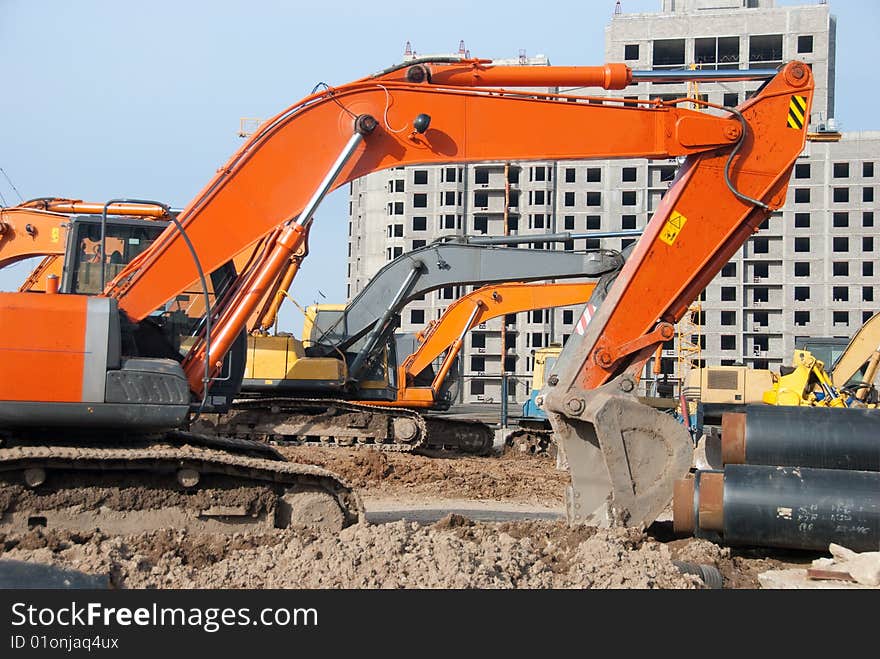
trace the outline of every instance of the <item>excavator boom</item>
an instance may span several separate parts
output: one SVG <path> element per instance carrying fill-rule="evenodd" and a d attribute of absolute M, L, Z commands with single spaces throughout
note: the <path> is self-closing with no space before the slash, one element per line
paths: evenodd
<path fill-rule="evenodd" d="M 835 387 L 841 388 L 857 375 L 862 368 L 868 361 L 868 369 L 865 373 L 864 380 L 867 385 L 871 385 L 877 374 L 877 367 L 880 360 L 880 314 L 874 314 L 859 329 L 852 338 L 844 351 L 834 364 L 831 371 L 832 380 Z"/>
<path fill-rule="evenodd" d="M 529 281 L 583 277 L 594 278 L 619 270 L 624 261 L 620 253 L 610 250 L 596 250 L 585 252 L 550 251 L 538 249 L 517 249 L 500 245 L 473 244 L 458 239 L 433 243 L 404 254 L 381 268 L 341 312 L 318 311 L 308 336 L 302 337 L 316 350 L 323 344 L 325 354 L 356 349 L 357 355 L 352 365 L 350 377 L 356 380 L 365 361 L 373 357 L 376 348 L 385 344 L 394 328 L 392 320 L 410 302 L 432 291 L 448 286 L 497 284 L 512 281 Z M 543 236 L 538 233 L 533 239 L 538 240 Z"/>
<path fill-rule="evenodd" d="M 418 164 L 496 160 L 583 159 L 605 157 L 670 158 L 737 144 L 742 128 L 736 119 L 715 117 L 692 110 L 658 104 L 618 106 L 563 102 L 568 98 L 551 95 L 531 99 L 508 91 L 468 91 L 431 85 L 393 82 L 379 78 L 341 86 L 308 98 L 265 123 L 177 218 L 197 250 L 203 269 L 208 273 L 234 256 L 240 248 L 301 213 L 323 177 L 353 136 L 357 116 L 381 117 L 385 120 L 356 147 L 354 157 L 340 169 L 330 189 L 376 170 Z M 141 319 L 199 277 L 181 234 L 171 227 L 148 255 L 133 263 L 108 286 L 108 291 L 132 319 Z M 412 129 L 412 121 L 430 110 L 430 127 L 422 134 Z M 223 240 L 215 240 L 217 227 L 223 227 Z"/>
<path fill-rule="evenodd" d="M 323 193 L 372 171 L 420 163 L 466 162 L 492 160 L 580 159 L 602 157 L 634 157 L 663 158 L 693 154 L 736 145 L 742 136 L 742 124 L 733 117 L 718 117 L 657 102 L 630 102 L 623 106 L 590 103 L 584 98 L 549 94 L 525 96 L 517 91 L 460 88 L 430 82 L 448 72 L 461 69 L 461 64 L 431 66 L 428 77 L 409 76 L 420 82 L 400 82 L 394 72 L 340 86 L 309 97 L 264 124 L 178 217 L 180 227 L 170 227 L 147 254 L 132 262 L 106 289 L 127 316 L 138 322 L 199 277 L 199 266 L 207 273 L 230 259 L 241 248 L 280 226 L 285 226 L 260 270 L 243 280 L 241 292 L 228 307 L 228 315 L 218 317 L 211 347 L 195 345 L 184 365 L 192 390 L 198 394 L 205 388 L 205 361 L 209 371 L 216 372 L 219 355 L 225 354 L 277 277 L 304 240 L 304 227 Z M 593 85 L 597 72 L 586 66 L 584 81 Z M 541 79 L 552 79 L 557 69 L 546 67 Z M 215 239 L 221 226 L 223 239 Z M 569 76 L 568 66 L 559 75 Z"/>

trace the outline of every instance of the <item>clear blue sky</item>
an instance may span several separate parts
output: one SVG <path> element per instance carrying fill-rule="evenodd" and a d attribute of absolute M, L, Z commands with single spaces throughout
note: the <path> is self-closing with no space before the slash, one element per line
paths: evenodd
<path fill-rule="evenodd" d="M 114 0 L 0 0 L 0 56 L 4 85 L 0 98 L 0 164 L 24 197 L 67 196 L 99 201 L 114 197 L 155 198 L 182 208 L 241 144 L 237 134 L 240 117 L 267 117 L 307 95 L 318 82 L 341 84 L 401 61 L 406 40 L 421 54 L 456 51 L 462 38 L 474 57 L 515 57 L 522 48 L 529 55 L 546 54 L 554 65 L 595 64 L 603 62 L 604 29 L 614 9 L 614 0 L 546 1 L 536 14 L 534 1 L 362 2 L 331 0 L 327 2 L 160 0 L 137 2 Z M 876 0 L 831 0 L 831 11 L 838 17 L 836 114 L 844 130 L 880 129 L 876 113 L 880 81 L 876 61 L 880 6 Z M 344 301 L 347 199 L 343 189 L 332 195 L 319 210 L 311 239 L 311 255 L 294 283 L 292 294 L 302 305 L 318 300 L 320 290 L 329 302 Z M 19 266 L 0 273 L 0 290 L 13 290 L 31 268 Z M 621 0 L 625 12 L 659 11 L 660 0 Z M 287 329 L 298 330 L 299 318 L 289 309 L 281 319 Z M 9 204 L 18 198 L 0 176 L 0 192 Z M 777 5 L 817 3 L 806 1 L 777 1 Z"/>

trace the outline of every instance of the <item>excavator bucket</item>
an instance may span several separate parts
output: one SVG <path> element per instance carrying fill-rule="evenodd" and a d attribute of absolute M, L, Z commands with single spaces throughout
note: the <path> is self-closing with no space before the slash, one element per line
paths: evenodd
<path fill-rule="evenodd" d="M 685 427 L 671 416 L 642 403 L 633 394 L 637 385 L 632 376 L 625 373 L 592 390 L 575 388 L 563 393 L 558 390 L 560 368 L 576 369 L 576 360 L 570 356 L 584 350 L 585 335 L 579 331 L 569 337 L 545 389 L 539 403 L 547 411 L 558 446 L 558 460 L 568 465 L 572 481 L 566 493 L 566 514 L 570 525 L 621 526 L 649 526 L 672 500 L 674 482 L 685 477 L 693 462 L 694 445 Z M 598 281 L 585 310 L 586 324 L 597 309 L 601 315 L 603 303 L 620 270 L 604 274 Z M 550 397 L 556 397 L 556 405 L 546 405 Z M 626 259 L 633 252 L 630 247 L 623 251 Z M 573 376 L 562 374 L 569 382 Z"/>
<path fill-rule="evenodd" d="M 686 476 L 692 463 L 694 446 L 685 427 L 674 418 L 639 402 L 636 397 L 624 392 L 633 390 L 634 382 L 626 376 L 622 376 L 595 390 L 585 393 L 585 398 L 571 399 L 565 419 L 551 412 L 549 416 L 564 460 L 568 463 L 571 474 L 571 484 L 566 493 L 566 510 L 569 523 L 575 525 L 611 526 L 616 525 L 635 526 L 648 525 L 656 519 L 671 502 L 674 482 Z"/>

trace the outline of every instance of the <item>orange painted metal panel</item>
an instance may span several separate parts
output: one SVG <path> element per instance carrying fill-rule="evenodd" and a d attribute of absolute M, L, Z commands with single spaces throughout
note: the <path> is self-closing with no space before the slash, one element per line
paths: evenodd
<path fill-rule="evenodd" d="M 44 258 L 30 274 L 20 287 L 18 291 L 23 292 L 31 291 L 34 292 L 45 292 L 46 288 L 47 279 L 50 275 L 54 275 L 60 279 L 63 273 L 64 258 L 60 255 L 51 255 Z"/>
<path fill-rule="evenodd" d="M 457 353 L 461 346 L 460 337 L 471 328 L 489 320 L 506 314 L 586 303 L 595 288 L 595 282 L 568 282 L 563 283 L 510 283 L 486 286 L 460 298 L 450 305 L 438 321 L 431 324 L 420 336 L 421 343 L 417 350 L 405 360 L 399 369 L 398 380 L 400 384 L 397 403 L 404 406 L 422 406 L 428 398 L 434 404 L 434 393 L 440 386 L 446 374 L 440 371 L 432 387 L 411 387 L 415 377 L 445 351 Z M 443 363 L 447 370 L 452 361 L 448 353 Z"/>
<path fill-rule="evenodd" d="M 0 400 L 11 401 L 79 402 L 82 397 L 82 391 L 87 305 L 88 300 L 86 296 L 0 293 Z"/>
<path fill-rule="evenodd" d="M 615 349 L 652 331 L 660 321 L 674 324 L 730 258 L 773 211 L 783 206 L 791 170 L 805 143 L 806 129 L 794 130 L 787 123 L 792 95 L 798 93 L 811 101 L 814 84 L 809 68 L 799 62 L 787 65 L 761 92 L 738 108 L 748 127 L 739 152 L 733 157 L 731 169 L 726 167 L 732 152 L 728 149 L 700 154 L 688 159 L 662 200 L 625 265 L 590 324 L 582 345 L 558 366 L 560 386 L 555 393 L 594 389 L 624 371 L 636 377 L 657 346 L 655 342 L 605 368 L 599 365 L 601 352 L 614 353 Z M 765 204 L 766 208 L 735 195 L 725 181 L 726 168 L 734 189 Z"/>
<path fill-rule="evenodd" d="M 38 256 L 63 255 L 65 249 L 67 230 L 62 226 L 67 220 L 67 216 L 39 210 L 20 208 L 1 208 L 0 213 L 0 268 L 10 265 L 22 260 Z"/>
<path fill-rule="evenodd" d="M 441 355 L 463 331 L 475 305 L 481 307 L 473 322 L 472 327 L 505 314 L 586 303 L 595 288 L 595 282 L 567 283 L 509 283 L 481 287 L 473 292 L 458 299 L 447 308 L 443 315 L 424 332 L 419 348 L 405 360 L 403 373 L 410 378 L 415 377 Z"/>

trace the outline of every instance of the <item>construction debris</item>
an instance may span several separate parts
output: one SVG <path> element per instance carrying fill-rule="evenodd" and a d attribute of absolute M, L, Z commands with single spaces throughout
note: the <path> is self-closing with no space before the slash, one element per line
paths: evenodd
<path fill-rule="evenodd" d="M 880 587 L 880 551 L 866 552 L 856 552 L 831 542 L 829 550 L 833 557 L 815 559 L 810 568 L 800 569 L 770 570 L 757 576 L 762 588 L 785 589 L 867 589 Z"/>
<path fill-rule="evenodd" d="M 814 572 L 818 571 L 833 572 L 845 575 L 851 580 L 864 585 L 875 587 L 880 586 L 880 551 L 866 552 L 856 552 L 842 546 L 833 543 L 828 546 L 833 558 L 821 558 L 813 561 L 813 569 L 807 572 Z"/>

